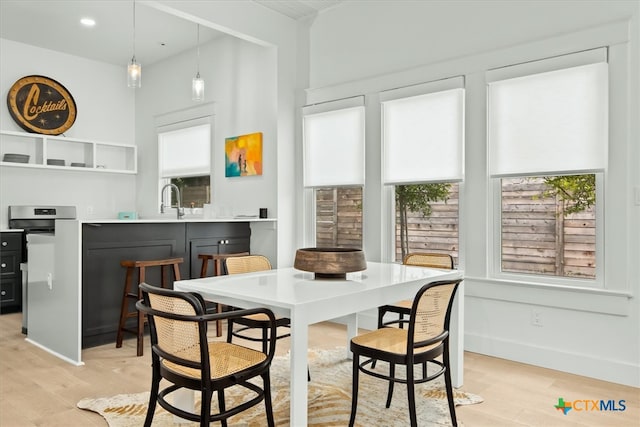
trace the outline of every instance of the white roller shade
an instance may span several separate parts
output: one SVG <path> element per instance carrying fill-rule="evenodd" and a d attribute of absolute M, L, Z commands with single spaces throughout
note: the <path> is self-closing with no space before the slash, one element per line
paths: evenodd
<path fill-rule="evenodd" d="M 608 66 L 604 61 L 509 79 L 490 82 L 488 86 L 488 141 L 490 174 L 495 177 L 500 176 L 559 174 L 582 172 L 596 172 L 604 170 L 607 164 L 608 136 Z"/>
<path fill-rule="evenodd" d="M 383 180 L 385 184 L 404 184 L 424 182 L 449 182 L 462 180 L 464 175 L 464 88 L 455 86 L 463 86 L 463 78 L 454 78 L 446 81 L 422 85 L 411 89 L 405 88 L 381 94 L 382 108 L 383 168 Z M 407 93 L 423 92 L 413 96 L 407 96 Z"/>
<path fill-rule="evenodd" d="M 159 174 L 161 178 L 167 178 L 193 176 L 206 175 L 210 175 L 210 167 L 211 125 L 205 124 L 166 132 L 159 133 Z"/>
<path fill-rule="evenodd" d="M 328 103 L 318 106 L 307 107 L 303 108 L 304 158 L 304 187 L 342 186 L 347 185 L 364 185 L 365 112 L 362 97 L 354 99 Z"/>

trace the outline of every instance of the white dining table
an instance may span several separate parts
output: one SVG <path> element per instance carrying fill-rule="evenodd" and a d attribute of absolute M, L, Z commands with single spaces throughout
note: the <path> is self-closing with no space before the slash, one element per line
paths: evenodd
<path fill-rule="evenodd" d="M 292 268 L 281 268 L 259 272 L 176 281 L 173 289 L 200 293 L 207 300 L 241 308 L 268 307 L 278 316 L 291 318 L 290 385 L 290 414 L 291 426 L 306 426 L 308 409 L 307 378 L 308 327 L 315 323 L 340 318 L 347 324 L 347 352 L 350 358 L 348 341 L 358 333 L 357 313 L 404 299 L 413 299 L 416 293 L 424 284 L 434 281 L 463 278 L 463 272 L 459 270 L 445 270 L 402 265 L 393 263 L 368 262 L 365 271 L 347 274 L 345 279 L 315 279 L 313 273 L 305 272 Z M 452 347 L 451 358 L 452 378 L 455 387 L 461 385 L 462 359 L 461 345 L 459 351 Z M 457 324 L 456 319 L 452 318 L 450 343 L 456 343 L 462 334 L 462 324 Z M 459 290 L 455 303 L 459 306 L 464 291 Z"/>

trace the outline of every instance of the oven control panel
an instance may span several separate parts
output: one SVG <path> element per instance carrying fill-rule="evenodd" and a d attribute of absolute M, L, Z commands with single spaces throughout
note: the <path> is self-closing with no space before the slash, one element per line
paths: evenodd
<path fill-rule="evenodd" d="M 34 211 L 34 215 L 37 216 L 56 216 L 57 212 L 56 208 L 35 208 Z"/>

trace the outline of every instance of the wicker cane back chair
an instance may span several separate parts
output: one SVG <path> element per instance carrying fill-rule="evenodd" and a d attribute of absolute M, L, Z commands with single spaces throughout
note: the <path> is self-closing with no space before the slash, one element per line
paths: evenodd
<path fill-rule="evenodd" d="M 244 256 L 238 256 L 225 259 L 226 270 L 228 274 L 237 274 L 253 272 L 264 271 L 272 269 L 271 263 L 267 257 L 260 255 L 248 255 Z"/>
<path fill-rule="evenodd" d="M 263 350 L 265 352 L 269 342 L 268 338 L 269 330 L 264 322 L 266 318 L 259 314 L 258 315 L 246 316 L 229 320 L 227 324 L 227 341 L 232 343 L 232 338 L 235 337 L 255 342 L 262 342 Z M 239 274 L 270 270 L 271 266 L 269 260 L 265 256 L 259 255 L 251 255 L 229 258 L 225 260 L 225 267 L 228 274 Z M 290 318 L 276 317 L 276 324 L 278 328 L 290 328 Z M 251 330 L 262 330 L 260 339 L 251 335 Z M 286 332 L 276 336 L 276 340 L 289 337 L 290 333 Z M 234 324 L 242 325 L 238 328 L 234 328 Z M 308 379 L 310 382 L 310 373 L 308 368 Z"/>
<path fill-rule="evenodd" d="M 417 426 L 417 420 L 415 402 L 415 384 L 423 383 L 444 375 L 449 410 L 453 425 L 457 427 L 457 422 L 450 371 L 449 350 L 449 329 L 452 304 L 461 279 L 453 281 L 440 281 L 426 284 L 418 291 L 412 305 L 407 329 L 385 327 L 353 337 L 350 347 L 353 354 L 353 375 L 352 406 L 349 426 L 354 426 L 357 408 L 359 372 L 389 381 L 386 408 L 390 406 L 395 382 L 407 384 L 408 401 L 411 427 Z M 438 368 L 434 373 L 417 378 L 414 372 L 414 365 L 433 365 Z M 372 365 L 374 361 L 384 361 L 389 363 L 389 375 L 382 373 L 382 369 L 375 370 Z M 396 376 L 396 365 L 404 365 L 406 369 L 406 376 L 400 377 Z M 442 361 L 434 359 L 442 355 Z M 360 357 L 365 357 L 364 361 L 360 363 Z"/>
<path fill-rule="evenodd" d="M 412 300 L 404 300 L 391 304 L 378 307 L 378 328 L 396 324 L 403 329 L 404 320 L 404 316 L 408 316 L 411 310 Z M 403 261 L 403 265 L 407 265 L 445 269 L 454 269 L 454 263 L 453 258 L 450 254 L 434 253 L 413 253 L 406 256 Z M 398 318 L 385 322 L 383 317 L 388 313 L 394 313 L 398 314 Z"/>
<path fill-rule="evenodd" d="M 274 426 L 270 387 L 269 369 L 275 352 L 275 337 L 270 344 L 268 353 L 230 343 L 217 341 L 209 342 L 207 338 L 208 323 L 216 320 L 256 314 L 264 315 L 274 336 L 276 328 L 274 314 L 268 309 L 241 310 L 218 314 L 206 314 L 204 301 L 200 295 L 156 287 L 145 283 L 140 285 L 143 297 L 135 306 L 149 318 L 152 349 L 152 384 L 147 413 L 144 426 L 148 427 L 152 424 L 156 403 L 172 414 L 191 421 L 199 422 L 201 426 L 209 426 L 212 421 L 220 421 L 223 427 L 227 427 L 227 418 L 258 404 L 264 400 L 268 426 Z M 178 390 L 184 388 L 201 392 L 201 404 L 200 413 L 191 412 L 173 405 L 166 397 Z M 225 390 L 235 386 L 244 387 L 250 395 L 241 403 L 227 409 L 225 402 Z M 211 413 L 213 392 L 218 395 L 217 412 Z M 258 376 L 262 378 L 263 388 L 250 380 Z M 160 391 L 160 384 L 163 379 L 171 383 Z"/>
<path fill-rule="evenodd" d="M 244 339 L 255 342 L 262 342 L 264 352 L 269 342 L 268 337 L 269 328 L 266 317 L 260 314 L 228 320 L 227 326 L 227 341 L 231 342 L 233 337 Z M 225 259 L 226 270 L 229 275 L 256 272 L 270 270 L 272 267 L 267 257 L 260 255 L 250 255 L 246 256 L 242 256 Z M 278 317 L 275 322 L 278 327 L 290 327 L 290 319 Z M 252 336 L 250 332 L 257 329 L 262 331 L 261 337 Z M 287 333 L 277 336 L 277 339 L 289 337 L 291 333 Z M 238 328 L 234 328 L 234 324 L 242 325 Z"/>

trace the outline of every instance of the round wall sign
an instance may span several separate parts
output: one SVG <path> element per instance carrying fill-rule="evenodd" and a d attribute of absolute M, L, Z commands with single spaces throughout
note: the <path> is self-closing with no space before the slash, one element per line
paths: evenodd
<path fill-rule="evenodd" d="M 29 132 L 51 135 L 58 135 L 69 129 L 73 124 L 77 115 L 76 105 L 73 98 L 66 88 L 56 81 L 47 77 L 35 75 L 23 77 L 14 83 L 8 92 L 7 101 L 9 111 L 13 119 L 24 129 Z"/>

